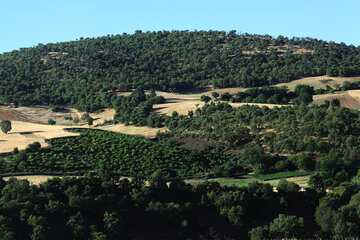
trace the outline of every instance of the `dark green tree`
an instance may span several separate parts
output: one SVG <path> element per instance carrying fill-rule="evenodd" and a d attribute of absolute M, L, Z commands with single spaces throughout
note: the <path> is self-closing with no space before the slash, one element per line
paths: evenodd
<path fill-rule="evenodd" d="M 2 132 L 4 132 L 6 135 L 10 130 L 11 132 L 12 126 L 12 125 L 10 121 L 8 120 L 2 120 L 0 123 L 1 128 Z"/>

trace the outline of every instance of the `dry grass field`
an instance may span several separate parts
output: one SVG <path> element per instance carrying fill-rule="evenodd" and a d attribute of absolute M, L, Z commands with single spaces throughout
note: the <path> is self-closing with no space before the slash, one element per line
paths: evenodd
<path fill-rule="evenodd" d="M 6 134 L 0 132 L 0 153 L 11 152 L 16 146 L 21 150 L 26 148 L 28 144 L 35 142 L 39 142 L 43 147 L 47 147 L 48 145 L 45 141 L 45 139 L 48 139 L 69 136 L 76 136 L 80 134 L 66 131 L 67 126 L 48 125 L 17 121 L 12 121 L 12 130 Z"/>
<path fill-rule="evenodd" d="M 308 182 L 310 178 L 310 176 L 301 176 L 297 177 L 293 177 L 285 178 L 286 181 L 293 182 L 297 184 L 302 188 L 304 188 L 308 187 Z M 281 179 L 273 179 L 275 180 L 271 180 L 263 181 L 263 183 L 268 183 L 276 187 Z"/>
<path fill-rule="evenodd" d="M 42 175 L 25 175 L 21 176 L 11 176 L 19 180 L 23 180 L 24 179 L 28 180 L 31 184 L 35 185 L 39 185 L 44 182 L 55 177 L 63 178 L 62 177 L 64 176 Z M 241 186 L 245 186 L 252 181 L 254 181 L 253 179 L 243 180 L 239 181 L 238 179 L 232 179 L 230 178 L 226 180 L 228 181 L 224 181 L 224 179 L 209 179 L 209 181 L 217 181 L 221 184 L 232 186 L 230 185 L 238 185 L 239 182 Z M 311 176 L 303 176 L 299 177 L 295 177 L 285 178 L 287 181 L 296 183 L 297 184 L 302 188 L 304 188 L 308 187 L 308 181 L 310 177 Z M 197 185 L 203 182 L 205 180 L 201 179 L 186 179 L 185 182 L 192 185 Z M 268 183 L 272 185 L 273 186 L 277 186 L 279 181 L 282 179 L 275 179 L 273 180 L 265 181 L 255 180 L 264 183 Z M 122 177 L 119 179 L 128 179 L 130 182 L 132 179 L 128 177 Z M 3 180 L 7 181 L 12 177 L 3 177 Z M 148 184 L 147 182 L 144 184 Z"/>
<path fill-rule="evenodd" d="M 201 95 L 206 95 L 211 96 L 212 92 L 217 92 L 221 94 L 225 92 L 234 93 L 247 90 L 244 88 L 227 88 L 225 89 L 212 89 L 204 92 L 198 93 L 176 93 L 156 92 L 157 94 L 165 97 L 166 103 L 162 104 L 158 104 L 154 105 L 154 112 L 160 114 L 171 115 L 173 111 L 177 111 L 180 114 L 187 114 L 191 110 L 196 110 L 196 108 L 201 108 L 205 103 L 200 101 Z M 280 107 L 282 105 L 270 104 L 246 103 L 228 103 L 233 107 L 239 107 L 245 105 L 252 105 L 267 106 L 271 108 L 276 106 Z"/>
<path fill-rule="evenodd" d="M 23 176 L 12 176 L 15 178 L 19 180 L 28 180 L 30 184 L 35 185 L 39 185 L 44 182 L 45 182 L 49 179 L 51 179 L 55 177 L 59 177 L 62 178 L 62 176 L 43 175 L 25 175 Z M 7 181 L 12 177 L 3 177 L 2 179 L 5 181 Z"/>
<path fill-rule="evenodd" d="M 33 122 L 33 121 L 29 119 L 25 116 L 23 116 L 19 114 L 13 112 L 10 108 L 2 107 L 0 109 L 0 121 L 3 120 L 19 121 L 28 122 Z"/>
<path fill-rule="evenodd" d="M 313 96 L 313 104 L 317 104 L 318 105 L 323 104 L 326 100 L 330 101 L 335 98 L 339 99 L 341 106 L 344 107 L 352 109 L 360 109 L 360 90 L 350 90 L 350 91 L 334 93 L 335 94 L 329 94 L 317 95 Z"/>
<path fill-rule="evenodd" d="M 55 120 L 58 125 L 76 125 L 70 120 L 66 120 L 65 121 L 64 116 L 70 116 L 74 118 L 76 117 L 80 117 L 78 113 L 72 109 L 68 108 L 63 112 L 52 112 L 49 106 L 33 106 L 29 107 L 20 107 L 8 109 L 12 112 L 25 117 L 31 121 L 41 123 L 47 124 L 49 118 Z"/>
<path fill-rule="evenodd" d="M 288 83 L 282 83 L 274 85 L 276 86 L 281 86 L 285 85 L 288 86 L 289 90 L 294 90 L 296 86 L 296 85 L 301 84 L 312 86 L 316 89 L 321 88 L 326 88 L 326 85 L 330 85 L 328 86 L 333 87 L 337 84 L 341 86 L 343 82 L 347 81 L 351 82 L 356 81 L 360 81 L 360 76 L 358 77 L 329 77 L 325 75 L 324 76 L 310 77 L 300 79 L 292 81 Z"/>
<path fill-rule="evenodd" d="M 117 125 L 103 126 L 97 128 L 101 129 L 116 132 L 125 134 L 141 136 L 148 138 L 154 138 L 156 135 L 158 131 L 163 132 L 169 129 L 165 128 L 167 127 L 159 128 L 152 128 L 144 126 L 142 127 L 133 126 L 129 125 L 130 126 L 126 126 L 123 124 L 115 124 Z"/>

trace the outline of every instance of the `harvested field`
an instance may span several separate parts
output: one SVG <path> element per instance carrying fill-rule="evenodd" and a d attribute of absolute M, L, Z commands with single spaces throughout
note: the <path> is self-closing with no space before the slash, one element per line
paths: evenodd
<path fill-rule="evenodd" d="M 0 120 L 20 121 L 27 122 L 33 122 L 25 116 L 19 114 L 12 111 L 11 108 L 7 108 L 4 107 L 0 108 Z"/>
<path fill-rule="evenodd" d="M 300 79 L 292 81 L 288 83 L 282 83 L 274 85 L 276 86 L 284 86 L 284 85 L 288 86 L 289 90 L 293 91 L 298 84 L 303 84 L 307 85 L 312 86 L 316 89 L 321 88 L 326 88 L 326 85 L 330 85 L 328 86 L 335 88 L 333 87 L 337 84 L 341 86 L 343 82 L 347 81 L 351 82 L 356 81 L 360 81 L 360 77 L 330 77 L 326 75 L 323 76 L 311 77 L 309 77 Z"/>
<path fill-rule="evenodd" d="M 104 109 L 102 112 L 98 113 L 91 113 L 90 116 L 94 119 L 93 124 L 95 126 L 101 124 L 106 120 L 113 120 L 113 118 L 115 114 L 115 110 L 113 109 Z M 78 112 L 78 113 L 80 116 L 86 112 Z"/>
<path fill-rule="evenodd" d="M 29 107 L 22 107 L 12 108 L 11 111 L 15 113 L 23 116 L 30 120 L 30 121 L 40 123 L 47 124 L 49 118 L 55 120 L 58 125 L 65 125 L 69 126 L 76 125 L 70 120 L 66 120 L 65 121 L 64 116 L 70 116 L 74 118 L 80 116 L 73 110 L 75 109 L 65 108 L 65 111 L 61 112 L 52 112 L 49 106 L 33 106 Z M 17 120 L 20 121 L 22 120 Z"/>
<path fill-rule="evenodd" d="M 19 180 L 26 179 L 31 183 L 29 184 L 39 185 L 49 179 L 56 177 L 60 177 L 61 178 L 65 176 L 43 175 L 26 175 L 22 176 L 11 176 Z M 243 179 L 223 178 L 219 178 L 215 179 L 209 179 L 209 181 L 216 181 L 223 185 L 232 186 L 232 185 L 239 186 L 247 186 L 248 182 L 249 183 L 254 180 L 252 179 Z M 304 188 L 309 187 L 307 183 L 310 177 L 311 176 L 300 176 L 302 177 L 298 177 L 286 178 L 285 180 L 296 183 L 297 184 L 302 188 Z M 185 180 L 186 183 L 193 185 L 195 185 L 199 184 L 205 180 L 203 179 L 188 179 L 190 180 Z M 268 183 L 272 185 L 273 186 L 277 186 L 280 179 L 274 179 L 276 180 L 263 181 L 255 180 L 264 183 Z M 128 177 L 122 177 L 119 179 L 128 179 L 130 182 L 132 179 Z M 3 177 L 3 180 L 8 181 L 10 177 Z"/>
<path fill-rule="evenodd" d="M 335 98 L 339 99 L 341 106 L 344 107 L 352 109 L 360 109 L 360 90 L 350 90 L 350 91 L 335 93 L 334 94 L 328 93 L 330 94 L 317 95 L 313 96 L 313 104 L 322 105 L 325 101 L 326 100 L 330 101 Z"/>
<path fill-rule="evenodd" d="M 298 177 L 295 177 L 285 178 L 286 181 L 293 182 L 297 184 L 301 187 L 304 188 L 308 187 L 308 182 L 310 178 L 310 176 L 302 176 Z M 272 180 L 265 181 L 262 183 L 268 183 L 272 185 L 273 186 L 277 186 L 279 182 L 282 179 L 276 179 Z"/>
<path fill-rule="evenodd" d="M 211 96 L 212 92 L 224 93 L 225 92 L 234 93 L 246 90 L 243 88 L 227 88 L 223 89 L 210 90 L 205 92 L 199 93 L 181 93 L 181 94 L 161 92 L 156 92 L 157 94 L 166 98 L 166 102 L 163 104 L 158 104 L 154 105 L 154 112 L 161 114 L 171 115 L 173 111 L 177 111 L 180 114 L 187 114 L 191 110 L 196 110 L 196 108 L 201 108 L 205 103 L 200 101 L 201 95 L 206 95 Z M 247 103 L 228 103 L 234 107 L 239 107 L 245 105 L 251 105 L 266 106 L 271 108 L 276 106 L 279 107 L 283 105 L 269 104 Z"/>
<path fill-rule="evenodd" d="M 265 181 L 258 180 L 252 177 L 251 178 L 251 173 L 250 175 L 242 177 L 243 178 L 222 178 L 208 179 L 208 181 L 214 181 L 218 182 L 222 185 L 233 186 L 231 185 L 240 186 L 247 186 L 249 182 L 256 181 L 263 183 L 268 183 L 273 186 L 276 187 L 281 179 L 277 179 Z M 301 176 L 299 177 L 295 177 L 283 178 L 284 180 L 298 184 L 301 188 L 305 188 L 308 187 L 308 181 L 310 177 L 311 176 Z M 185 180 L 185 182 L 192 185 L 196 185 L 206 180 L 202 179 L 188 179 L 190 180 Z"/>
<path fill-rule="evenodd" d="M 44 175 L 43 175 L 26 175 L 22 176 L 11 176 L 19 180 L 28 180 L 30 184 L 36 185 L 40 185 L 41 183 L 45 182 L 49 179 L 51 179 L 57 177 L 62 178 L 63 176 Z M 12 177 L 3 177 L 2 179 L 5 181 L 7 181 Z"/>
<path fill-rule="evenodd" d="M 69 132 L 65 130 L 66 126 L 47 125 L 30 123 L 28 122 L 12 121 L 12 130 L 8 134 L 0 133 L 0 153 L 11 152 L 16 146 L 21 150 L 26 148 L 28 144 L 38 141 L 43 147 L 47 147 L 48 145 L 44 140 L 54 138 L 70 136 L 78 136 L 80 133 L 75 133 Z"/>
<path fill-rule="evenodd" d="M 115 132 L 132 135 L 141 136 L 148 138 L 154 138 L 156 135 L 158 131 L 163 132 L 164 132 L 169 129 L 165 128 L 167 127 L 161 128 L 153 128 L 142 126 L 144 127 L 131 126 L 133 125 L 126 126 L 123 124 L 115 124 L 117 125 L 104 126 L 98 127 L 101 129 Z"/>

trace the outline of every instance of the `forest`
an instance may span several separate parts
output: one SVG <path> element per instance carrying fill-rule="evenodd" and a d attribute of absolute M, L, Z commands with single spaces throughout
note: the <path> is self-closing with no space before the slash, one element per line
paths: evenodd
<path fill-rule="evenodd" d="M 120 181 L 110 174 L 95 175 L 90 173 L 81 178 L 69 177 L 51 179 L 38 186 L 30 185 L 28 181 L 11 178 L 8 182 L 0 181 L 0 235 L 2 239 L 38 239 L 119 239 L 119 235 L 125 239 L 250 239 L 254 240 L 269 239 L 355 239 L 360 233 L 358 227 L 360 216 L 358 212 L 360 188 L 359 174 L 329 193 L 315 191 L 310 188 L 299 192 L 299 185 L 283 180 L 279 183 L 278 192 L 274 192 L 270 185 L 253 182 L 246 187 L 225 187 L 213 182 L 204 182 L 195 186 L 185 184 L 183 180 L 175 178 L 170 181 L 165 179 L 158 171 L 151 175 L 146 185 L 140 177 L 130 182 L 126 179 Z"/>
<path fill-rule="evenodd" d="M 24 48 L 0 54 L 0 104 L 32 105 L 37 104 L 69 105 L 83 111 L 94 111 L 108 106 L 117 91 L 128 91 L 140 86 L 147 90 L 151 89 L 176 92 L 212 85 L 217 88 L 230 87 L 258 87 L 285 82 L 304 77 L 324 75 L 333 76 L 354 76 L 360 74 L 360 47 L 349 46 L 310 38 L 288 38 L 281 36 L 275 38 L 265 35 L 238 34 L 234 31 L 170 31 L 148 32 L 137 31 L 133 34 L 125 34 L 92 38 L 87 38 L 69 42 L 42 44 L 32 48 Z"/>
<path fill-rule="evenodd" d="M 330 77 L 360 76 L 360 47 L 308 38 L 291 38 L 262 35 L 238 34 L 234 31 L 170 31 L 148 32 L 137 31 L 134 33 L 83 39 L 69 42 L 42 44 L 32 48 L 25 48 L 0 55 L 0 105 L 27 106 L 41 104 L 49 106 L 55 112 L 70 107 L 86 112 L 83 120 L 91 125 L 93 121 L 89 114 L 105 108 L 115 108 L 114 119 L 103 124 L 121 124 L 169 129 L 150 139 L 102 130 L 70 127 L 67 131 L 78 132 L 80 136 L 48 139 L 49 147 L 44 148 L 36 141 L 22 150 L 16 148 L 10 153 L 0 155 L 0 172 L 3 176 L 35 174 L 63 175 L 37 185 L 30 184 L 27 180 L 0 180 L 0 239 L 146 239 L 322 239 L 351 239 L 359 236 L 360 212 L 360 114 L 359 110 L 344 108 L 336 98 L 319 105 L 312 104 L 313 95 L 360 89 L 360 81 L 346 81 L 341 85 L 316 89 L 306 85 L 298 85 L 291 91 L 286 87 L 271 86 L 304 77 L 326 75 Z M 243 92 L 202 95 L 199 99 L 205 103 L 186 114 L 154 114 L 154 105 L 166 103 L 166 98 L 156 95 L 156 90 L 178 92 L 203 88 L 210 85 L 215 88 L 248 87 Z M 281 180 L 275 186 L 257 181 L 248 182 L 244 187 L 226 186 L 214 181 L 215 177 L 239 179 L 251 175 L 255 179 L 265 179 L 269 176 L 309 176 L 308 187 L 303 188 L 292 182 Z M 282 106 L 244 105 L 236 108 L 229 105 L 236 102 L 278 104 Z M 184 182 L 201 178 L 202 183 L 190 184 Z"/>

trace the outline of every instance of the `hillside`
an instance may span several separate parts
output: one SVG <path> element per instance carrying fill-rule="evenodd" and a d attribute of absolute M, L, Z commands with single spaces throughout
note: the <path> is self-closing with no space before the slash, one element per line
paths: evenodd
<path fill-rule="evenodd" d="M 349 76 L 360 75 L 360 48 L 308 38 L 285 38 L 281 36 L 275 38 L 265 35 L 239 35 L 234 32 L 206 31 L 193 32 L 185 31 L 142 32 L 138 30 L 134 35 L 126 34 L 89 39 L 81 39 L 76 41 L 42 45 L 32 48 L 26 48 L 0 55 L 0 103 L 6 104 L 13 103 L 20 105 L 48 104 L 61 105 L 67 104 L 80 110 L 92 111 L 111 106 L 115 91 L 127 91 L 140 86 L 149 89 L 153 88 L 158 90 L 176 92 L 212 84 L 215 88 L 234 87 L 254 87 L 286 82 L 304 77 L 325 75 L 334 76 Z"/>
<path fill-rule="evenodd" d="M 144 33 L 138 31 L 132 35 L 127 34 L 38 46 L 0 55 L 0 106 L 0 120 L 12 120 L 12 130 L 0 134 L 0 173 L 3 177 L 13 176 L 31 181 L 3 178 L 0 183 L 0 239 L 120 239 L 207 239 L 351 239 L 359 236 L 360 163 L 360 48 L 305 38 L 287 38 L 208 31 L 195 32 L 181 31 Z"/>

